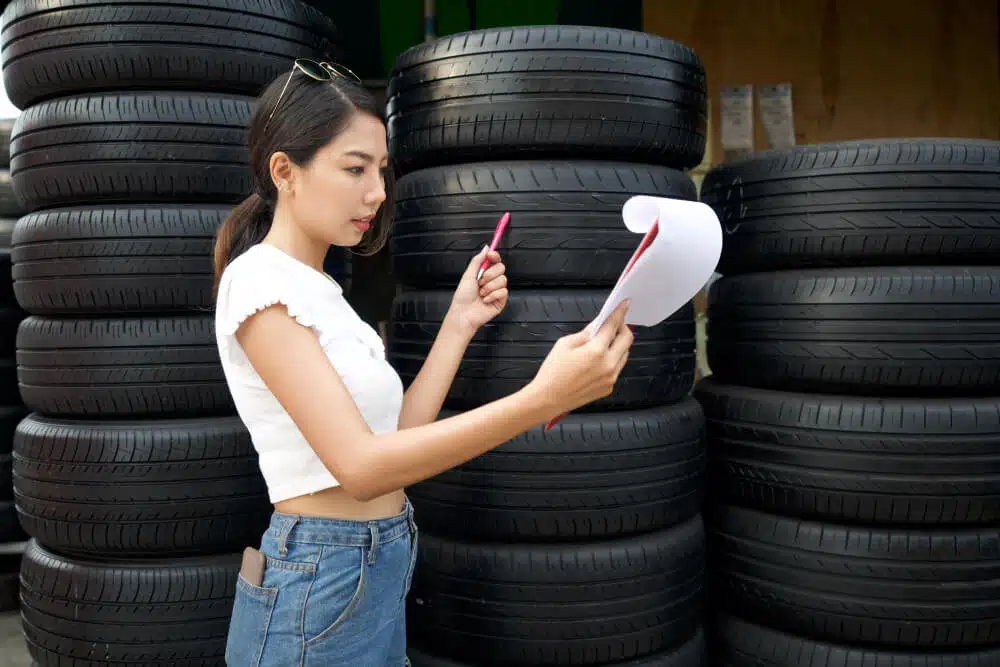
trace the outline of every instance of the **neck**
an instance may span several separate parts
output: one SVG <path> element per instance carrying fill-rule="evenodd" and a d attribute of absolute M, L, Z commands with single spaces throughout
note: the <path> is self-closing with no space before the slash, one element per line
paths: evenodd
<path fill-rule="evenodd" d="M 318 271 L 322 272 L 325 258 L 329 249 L 328 245 L 324 243 L 318 243 L 301 232 L 300 228 L 292 223 L 288 213 L 279 206 L 276 210 L 270 230 L 263 240 L 264 242 L 274 246 L 303 263 L 308 265 Z"/>

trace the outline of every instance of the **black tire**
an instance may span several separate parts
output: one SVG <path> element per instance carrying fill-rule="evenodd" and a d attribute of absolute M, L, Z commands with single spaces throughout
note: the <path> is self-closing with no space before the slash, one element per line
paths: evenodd
<path fill-rule="evenodd" d="M 120 557 L 234 552 L 258 543 L 267 526 L 272 510 L 250 438 L 238 417 L 188 420 L 157 420 L 109 422 L 57 420 L 31 415 L 18 426 L 14 452 L 14 488 L 19 518 L 27 533 L 58 552 Z"/>
<path fill-rule="evenodd" d="M 398 180 L 395 192 L 395 213 L 390 240 L 394 275 L 409 287 L 429 288 L 456 285 L 470 258 L 488 243 L 502 211 L 511 211 L 511 221 L 499 245 L 510 286 L 554 286 L 558 287 L 614 285 L 641 237 L 625 229 L 620 210 L 629 197 L 642 194 L 692 200 L 697 196 L 693 181 L 684 173 L 663 167 L 577 160 L 556 162 L 526 161 L 453 165 L 416 171 Z"/>
<path fill-rule="evenodd" d="M 424 533 L 419 538 L 419 559 L 409 600 L 408 622 L 416 649 L 432 647 L 444 657 L 495 665 L 588 665 L 636 659 L 679 646 L 694 636 L 700 623 L 704 569 L 704 531 L 700 516 L 670 529 L 616 540 L 565 545 L 482 544 L 452 541 Z"/>
<path fill-rule="evenodd" d="M 583 329 L 598 314 L 608 291 L 584 290 L 537 291 L 519 290 L 511 293 L 504 311 L 479 330 L 468 347 L 445 401 L 445 408 L 457 410 L 471 409 L 513 393 L 527 385 L 558 338 Z M 689 392 L 693 382 L 695 359 L 695 330 L 692 305 L 688 303 L 670 318 L 655 327 L 636 327 L 629 357 L 612 395 L 581 407 L 580 411 L 627 410 L 663 405 L 677 401 Z M 389 359 L 407 386 L 412 382 L 427 356 L 452 298 L 451 291 L 414 291 L 401 293 L 393 302 L 388 351 Z"/>
<path fill-rule="evenodd" d="M 153 3 L 136 0 L 13 0 L 4 10 L 2 36 L 4 84 L 10 101 L 21 110 L 47 99 L 97 91 L 147 89 L 209 90 L 254 96 L 275 77 L 290 70 L 293 59 L 300 57 L 322 57 L 335 54 L 336 31 L 328 18 L 305 3 L 292 0 L 203 0 L 181 3 Z"/>
<path fill-rule="evenodd" d="M 694 637 L 675 649 L 636 660 L 630 660 L 614 663 L 614 667 L 707 667 L 705 639 L 703 630 L 699 627 Z M 482 663 L 461 663 L 445 658 L 440 658 L 423 652 L 418 649 L 408 648 L 407 653 L 413 667 L 473 667 Z"/>
<path fill-rule="evenodd" d="M 1000 141 L 945 139 L 885 139 L 821 144 L 759 154 L 746 160 L 716 166 L 704 177 L 700 199 L 715 210 L 727 233 L 718 272 L 725 274 L 798 268 L 895 265 L 995 264 L 1000 242 Z"/>
<path fill-rule="evenodd" d="M 176 204 L 187 202 L 222 204 L 239 202 L 253 191 L 253 180 L 247 162 L 247 129 L 254 99 L 214 93 L 112 92 L 72 98 L 62 98 L 31 107 L 18 117 L 13 133 L 10 170 L 16 194 L 27 212 L 50 207 L 105 203 Z"/>
<path fill-rule="evenodd" d="M 654 531 L 688 519 L 701 511 L 705 462 L 704 419 L 700 405 L 691 398 L 668 406 L 624 413 L 571 414 L 546 434 L 538 427 L 463 465 L 408 488 L 419 525 L 437 535 L 470 539 L 526 542 L 592 539 Z"/>
<path fill-rule="evenodd" d="M 12 453 L 14 436 L 15 436 L 16 429 L 20 422 L 29 412 L 21 405 L 6 406 L 0 405 L 0 455 L 8 455 Z"/>
<path fill-rule="evenodd" d="M 7 543 L 13 543 L 25 541 L 29 537 L 22 527 L 18 520 L 15 504 L 12 500 L 4 500 L 0 502 L 0 544 Z"/>
<path fill-rule="evenodd" d="M 1000 269 L 992 267 L 887 267 L 783 272 L 722 277 L 710 289 L 707 353 L 715 377 L 723 382 L 781 390 L 870 395 L 995 395 L 1000 388 Z"/>
<path fill-rule="evenodd" d="M 13 289 L 11 255 L 12 235 L 18 219 L 0 219 L 0 308 L 16 306 L 17 302 Z"/>
<path fill-rule="evenodd" d="M 819 640 L 850 644 L 929 650 L 953 650 L 963 647 L 983 647 L 1000 643 L 1000 530 L 996 527 L 954 528 L 902 528 L 882 529 L 806 521 L 723 505 L 709 522 L 713 598 L 719 601 L 723 611 L 752 619 L 764 625 Z"/>
<path fill-rule="evenodd" d="M 46 415 L 80 417 L 141 415 L 182 417 L 209 414 L 232 414 L 235 409 L 224 378 L 214 335 L 214 320 L 211 314 L 195 316 L 158 316 L 106 319 L 74 318 L 54 319 L 31 316 L 21 323 L 17 341 L 17 376 L 24 403 L 29 409 Z"/>
<path fill-rule="evenodd" d="M 19 607 L 19 574 L 21 558 L 20 554 L 2 554 L 0 558 L 0 612 L 16 611 Z"/>
<path fill-rule="evenodd" d="M 24 211 L 22 206 L 17 199 L 14 189 L 10 173 L 7 169 L 0 169 L 0 218 L 18 218 Z"/>
<path fill-rule="evenodd" d="M 1000 398 L 885 399 L 790 393 L 723 384 L 710 377 L 697 384 L 694 394 L 704 408 L 707 421 L 711 486 L 717 495 L 737 505 L 805 518 L 853 523 L 947 525 L 1000 523 Z"/>
<path fill-rule="evenodd" d="M 161 206 L 152 205 L 128 207 L 105 206 L 58 209 L 29 214 L 19 221 L 14 231 L 12 251 L 14 289 L 18 302 L 26 311 L 40 315 L 105 314 L 142 311 L 164 312 L 182 310 L 194 311 L 214 308 L 212 255 L 215 233 L 233 207 L 216 205 Z"/>
<path fill-rule="evenodd" d="M 988 649 L 980 651 L 930 652 L 915 653 L 826 643 L 792 635 L 736 618 L 722 615 L 715 625 L 715 639 L 712 643 L 712 664 L 721 667 L 993 667 L 1000 665 L 1000 649 Z"/>
<path fill-rule="evenodd" d="M 688 47 L 659 36 L 615 28 L 574 26 L 520 26 L 461 32 L 413 47 L 396 58 L 386 90 L 390 152 L 406 172 L 418 167 L 461 162 L 523 158 L 586 157 L 658 164 L 684 169 L 700 164 L 705 149 L 707 117 L 705 71 L 699 59 Z"/>
<path fill-rule="evenodd" d="M 57 555 L 32 540 L 23 557 L 20 578 L 22 627 L 31 657 L 42 667 L 86 667 L 101 664 L 125 664 L 158 667 L 222 665 L 240 561 L 240 554 L 180 559 L 90 561 Z"/>
<path fill-rule="evenodd" d="M 2 118 L 0 121 L 0 168 L 6 169 L 9 165 L 9 153 L 11 134 L 15 120 L 14 118 Z"/>

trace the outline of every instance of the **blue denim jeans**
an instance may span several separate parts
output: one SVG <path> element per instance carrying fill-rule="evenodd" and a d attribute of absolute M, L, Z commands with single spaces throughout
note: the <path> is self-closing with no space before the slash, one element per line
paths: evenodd
<path fill-rule="evenodd" d="M 353 667 L 403 667 L 409 664 L 406 655 L 405 598 L 410 588 L 416 556 L 417 532 L 409 500 L 398 515 L 373 521 L 358 521 L 295 516 L 274 512 L 259 549 L 267 557 L 262 586 L 253 586 L 239 575 L 225 653 L 227 667 L 328 667 L 343 665 Z"/>

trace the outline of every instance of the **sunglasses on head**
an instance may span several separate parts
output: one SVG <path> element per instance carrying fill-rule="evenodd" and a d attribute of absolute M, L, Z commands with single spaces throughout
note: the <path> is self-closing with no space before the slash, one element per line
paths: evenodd
<path fill-rule="evenodd" d="M 266 128 L 274 114 L 294 74 L 298 70 L 317 81 L 329 81 L 338 76 L 361 83 L 361 79 L 351 70 L 341 65 L 315 61 L 307 59 L 296 59 L 288 78 L 265 124 Z"/>

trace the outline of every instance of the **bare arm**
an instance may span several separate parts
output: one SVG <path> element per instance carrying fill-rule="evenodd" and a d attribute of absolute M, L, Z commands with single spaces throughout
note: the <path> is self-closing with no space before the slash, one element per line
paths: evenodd
<path fill-rule="evenodd" d="M 293 320 L 282 305 L 275 305 L 254 314 L 243 323 L 236 335 L 249 360 L 323 462 L 350 496 L 363 502 L 429 478 L 465 462 L 570 409 L 609 394 L 626 360 L 633 337 L 624 323 L 624 311 L 621 307 L 589 344 L 582 335 L 567 337 L 556 344 L 559 354 L 542 362 L 549 379 L 542 385 L 534 381 L 520 391 L 476 409 L 432 423 L 375 436 L 370 430 L 337 372 L 324 353 L 314 332 Z M 546 386 L 561 386 L 561 392 L 547 391 Z"/>
<path fill-rule="evenodd" d="M 429 353 L 415 379 L 406 390 L 400 415 L 398 428 L 402 429 L 425 425 L 434 421 L 438 415 L 456 374 L 466 349 L 474 333 L 454 321 L 449 313 L 445 318 Z"/>
<path fill-rule="evenodd" d="M 401 429 L 424 425 L 436 420 L 454 379 L 465 351 L 483 318 L 490 318 L 503 308 L 507 296 L 505 268 L 497 251 L 486 253 L 485 249 L 471 259 L 459 282 L 455 295 L 430 351 L 419 372 L 405 393 L 398 426 Z M 489 257 L 493 264 L 480 279 L 475 278 L 483 257 Z"/>

